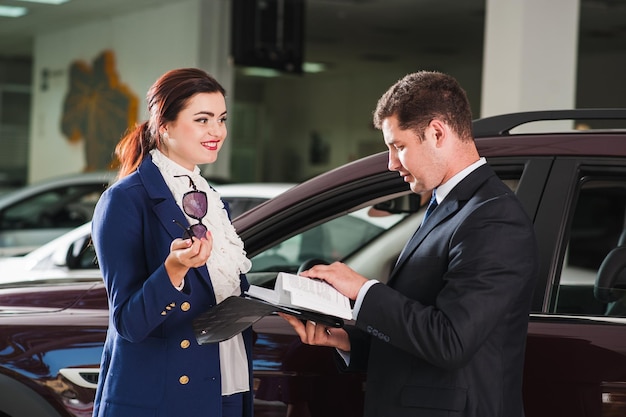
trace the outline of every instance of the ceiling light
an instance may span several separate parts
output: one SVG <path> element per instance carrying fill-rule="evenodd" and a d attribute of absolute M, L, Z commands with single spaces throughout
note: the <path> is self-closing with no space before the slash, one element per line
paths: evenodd
<path fill-rule="evenodd" d="M 245 67 L 241 69 L 241 73 L 246 76 L 267 77 L 279 77 L 285 74 L 275 69 L 259 67 Z M 308 73 L 319 73 L 327 70 L 327 66 L 322 63 L 308 62 L 304 62 L 302 65 L 303 72 Z"/>
<path fill-rule="evenodd" d="M 327 70 L 326 65 L 322 63 L 310 62 L 304 62 L 303 65 L 303 71 L 306 73 L 317 73 L 322 72 Z"/>
<path fill-rule="evenodd" d="M 242 69 L 242 74 L 246 76 L 267 77 L 277 77 L 282 74 L 277 70 L 268 68 L 258 67 L 246 67 Z"/>
<path fill-rule="evenodd" d="M 54 5 L 58 5 L 67 2 L 71 0 L 14 0 L 16 1 L 20 1 L 36 3 L 49 4 Z"/>
<path fill-rule="evenodd" d="M 20 17 L 26 14 L 27 13 L 27 9 L 23 7 L 5 6 L 0 5 L 0 16 L 3 17 Z"/>

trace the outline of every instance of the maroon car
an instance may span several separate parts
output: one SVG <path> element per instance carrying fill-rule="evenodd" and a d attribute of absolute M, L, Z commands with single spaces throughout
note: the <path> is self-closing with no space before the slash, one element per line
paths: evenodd
<path fill-rule="evenodd" d="M 626 272 L 626 154 L 626 129 L 614 129 L 616 120 L 626 121 L 626 109 L 597 109 L 519 113 L 478 120 L 474 126 L 477 145 L 495 171 L 517 194 L 535 225 L 540 248 L 540 275 L 534 297 L 527 341 L 524 390 L 527 417 L 602 417 L 626 415 Z M 21 282 L 2 284 L 5 277 L 0 275 L 0 417 L 90 416 L 108 318 L 105 292 L 100 279 L 93 276 L 95 266 L 87 231 L 73 242 L 63 241 L 50 257 L 42 256 Z M 397 174 L 387 171 L 386 152 L 350 163 L 301 184 L 239 216 L 234 222 L 254 263 L 248 279 L 256 285 L 272 286 L 279 271 L 296 272 L 301 265 L 315 259 L 325 261 L 341 260 L 365 276 L 385 281 L 402 247 L 419 224 L 423 211 L 419 200 Z M 260 416 L 361 416 L 363 408 L 364 375 L 337 372 L 331 349 L 302 345 L 284 320 L 270 315 L 254 324 L 255 415 Z M 551 133 L 516 133 L 519 125 L 538 120 L 552 121 Z M 591 129 L 569 129 L 576 123 L 586 123 Z"/>

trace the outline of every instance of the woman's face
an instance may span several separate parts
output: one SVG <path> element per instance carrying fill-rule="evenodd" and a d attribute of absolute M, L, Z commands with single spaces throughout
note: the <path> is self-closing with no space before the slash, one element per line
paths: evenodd
<path fill-rule="evenodd" d="M 227 135 L 226 120 L 226 105 L 224 96 L 218 92 L 214 93 L 199 93 L 191 97 L 186 106 L 178 115 L 176 120 L 165 125 L 160 130 L 164 145 L 159 150 L 172 160 L 191 171 L 197 165 L 215 162 L 219 152 Z"/>

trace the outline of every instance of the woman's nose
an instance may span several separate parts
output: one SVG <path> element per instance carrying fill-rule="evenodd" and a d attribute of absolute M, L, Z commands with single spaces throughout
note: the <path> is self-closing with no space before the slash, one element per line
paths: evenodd
<path fill-rule="evenodd" d="M 225 126 L 219 125 L 221 124 L 217 121 L 209 121 L 207 125 L 207 127 L 209 135 L 214 136 L 220 136 L 222 135 L 225 128 Z"/>

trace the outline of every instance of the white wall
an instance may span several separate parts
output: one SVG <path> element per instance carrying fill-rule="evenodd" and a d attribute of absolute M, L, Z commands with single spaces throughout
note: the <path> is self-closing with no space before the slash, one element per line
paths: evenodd
<path fill-rule="evenodd" d="M 68 88 L 68 69 L 73 62 L 81 61 L 90 66 L 95 58 L 105 50 L 112 50 L 115 55 L 115 66 L 120 80 L 138 97 L 139 121 L 147 119 L 145 96 L 148 88 L 162 73 L 173 68 L 197 65 L 198 35 L 198 0 L 176 1 L 168 5 L 77 27 L 39 37 L 35 40 L 33 94 L 31 118 L 29 182 L 52 176 L 83 171 L 85 166 L 84 140 L 71 145 L 61 132 L 62 107 Z M 40 88 L 42 81 L 41 74 L 44 68 L 51 71 L 47 91 Z"/>

